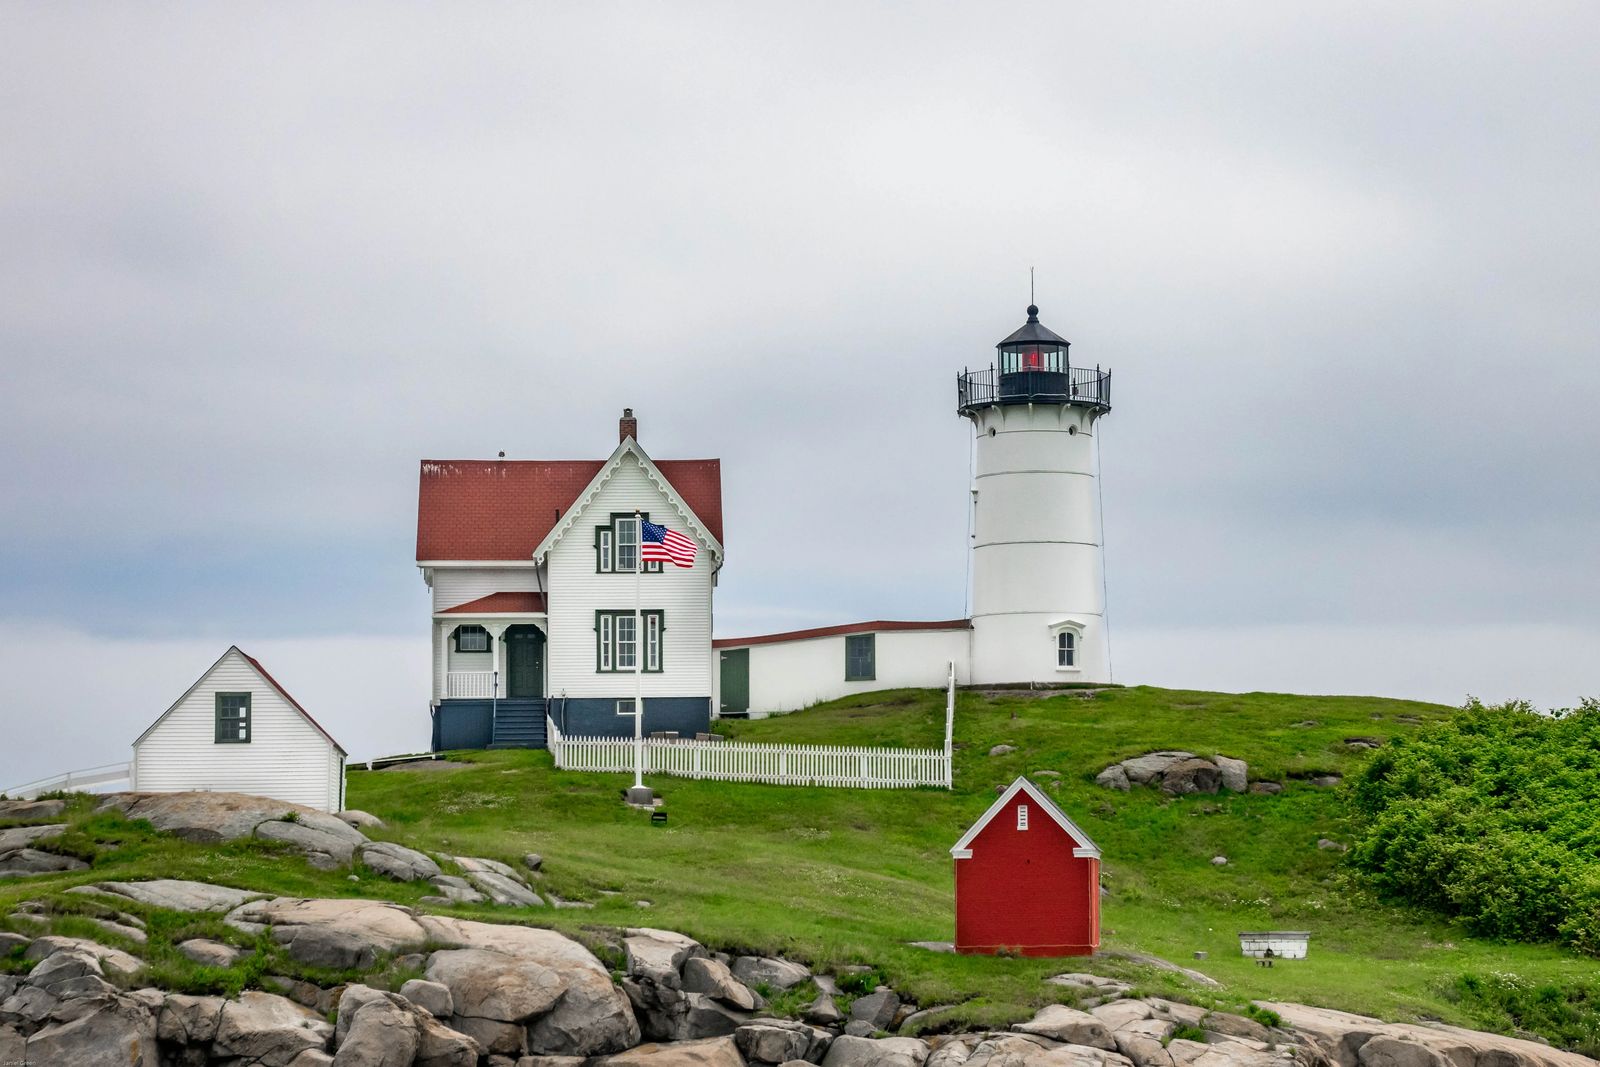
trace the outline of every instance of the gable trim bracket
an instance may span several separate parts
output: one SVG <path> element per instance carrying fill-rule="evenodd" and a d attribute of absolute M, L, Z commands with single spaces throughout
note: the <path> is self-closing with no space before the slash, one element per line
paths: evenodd
<path fill-rule="evenodd" d="M 581 515 L 588 509 L 594 498 L 617 471 L 624 456 L 631 455 L 638 461 L 645 474 L 667 499 L 684 523 L 707 547 L 718 567 L 723 557 L 723 548 L 681 496 L 631 436 L 624 439 L 555 527 L 554 526 L 532 553 L 534 564 L 544 564 L 549 553 L 574 526 Z"/>

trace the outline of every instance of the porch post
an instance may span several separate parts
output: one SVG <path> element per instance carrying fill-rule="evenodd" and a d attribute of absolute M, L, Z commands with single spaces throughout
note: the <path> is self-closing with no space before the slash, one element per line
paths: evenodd
<path fill-rule="evenodd" d="M 448 695 L 449 633 L 452 628 L 450 622 L 442 621 L 436 624 L 438 647 L 434 665 L 434 678 L 435 700 L 444 700 Z"/>
<path fill-rule="evenodd" d="M 489 634 L 492 657 L 491 662 L 493 690 L 494 697 L 498 698 L 504 695 L 499 648 L 501 638 L 510 625 L 506 623 L 485 623 L 484 625 Z"/>

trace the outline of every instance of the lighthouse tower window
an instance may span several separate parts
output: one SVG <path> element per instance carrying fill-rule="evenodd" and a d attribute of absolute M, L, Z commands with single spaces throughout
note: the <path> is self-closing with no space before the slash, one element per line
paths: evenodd
<path fill-rule="evenodd" d="M 1070 668 L 1075 667 L 1076 645 L 1076 636 L 1074 632 L 1069 630 L 1063 630 L 1057 634 L 1057 659 L 1059 668 Z"/>

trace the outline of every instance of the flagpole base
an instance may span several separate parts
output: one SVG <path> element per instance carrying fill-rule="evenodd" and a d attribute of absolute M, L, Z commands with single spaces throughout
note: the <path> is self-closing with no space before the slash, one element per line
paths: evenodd
<path fill-rule="evenodd" d="M 634 786 L 627 790 L 626 802 L 631 805 L 653 806 L 655 801 L 655 794 L 649 786 Z"/>

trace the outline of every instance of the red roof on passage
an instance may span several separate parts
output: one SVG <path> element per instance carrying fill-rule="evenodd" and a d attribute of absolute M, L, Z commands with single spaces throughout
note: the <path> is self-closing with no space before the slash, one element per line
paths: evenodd
<path fill-rule="evenodd" d="M 544 613 L 546 609 L 546 596 L 542 593 L 527 591 L 509 591 L 495 593 L 443 610 L 441 614 L 457 613 L 466 614 L 520 613 Z"/>
<path fill-rule="evenodd" d="M 527 560 L 604 465 L 604 461 L 423 460 L 420 471 L 417 546 L 417 561 Z M 655 460 L 658 469 L 720 544 L 723 540 L 720 460 Z"/>
<path fill-rule="evenodd" d="M 929 622 L 919 621 L 875 621 L 739 638 L 715 639 L 712 644 L 714 648 L 728 648 L 859 633 L 917 630 L 964 630 L 972 627 L 969 619 L 954 620 Z"/>

